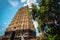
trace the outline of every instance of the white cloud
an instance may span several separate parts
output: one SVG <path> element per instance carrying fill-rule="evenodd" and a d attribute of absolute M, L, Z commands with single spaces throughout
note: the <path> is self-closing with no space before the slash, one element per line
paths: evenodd
<path fill-rule="evenodd" d="M 16 7 L 19 3 L 19 1 L 17 0 L 9 0 L 9 3 L 14 7 Z"/>
<path fill-rule="evenodd" d="M 28 0 L 21 0 L 21 3 L 23 3 L 27 1 Z"/>
<path fill-rule="evenodd" d="M 36 0 L 13 0 L 9 0 L 9 3 L 14 7 L 16 7 L 19 3 L 19 1 L 21 1 L 21 3 L 28 2 L 22 6 L 27 6 L 27 4 L 30 8 L 33 2 L 34 5 L 36 2 Z"/>
<path fill-rule="evenodd" d="M 38 25 L 37 21 L 32 20 L 34 21 L 33 22 L 35 29 L 39 26 Z"/>
<path fill-rule="evenodd" d="M 35 3 L 36 5 L 36 0 L 27 0 L 27 3 L 22 6 L 27 6 L 27 4 L 30 9 L 33 2 L 34 5 Z"/>
<path fill-rule="evenodd" d="M 27 0 L 27 3 L 36 3 L 36 0 Z"/>
<path fill-rule="evenodd" d="M 38 27 L 38 22 L 33 20 L 32 19 L 36 32 L 36 36 L 38 36 L 39 35 L 37 27 Z"/>
<path fill-rule="evenodd" d="M 25 6 L 27 6 L 28 4 L 28 6 L 30 9 L 32 4 L 31 3 L 27 3 L 27 4 L 22 5 Z"/>

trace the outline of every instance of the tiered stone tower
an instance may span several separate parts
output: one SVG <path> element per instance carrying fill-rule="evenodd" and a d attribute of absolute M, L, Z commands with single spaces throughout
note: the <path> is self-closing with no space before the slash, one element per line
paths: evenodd
<path fill-rule="evenodd" d="M 32 19 L 29 14 L 29 11 L 28 6 L 26 6 L 18 10 L 17 14 L 15 16 L 11 22 L 5 33 L 4 38 L 3 36 L 3 40 L 20 40 L 24 39 L 25 40 L 30 40 L 35 37 L 36 37 L 35 29 L 33 24 Z M 21 38 L 22 38 L 23 39 L 21 39 Z"/>

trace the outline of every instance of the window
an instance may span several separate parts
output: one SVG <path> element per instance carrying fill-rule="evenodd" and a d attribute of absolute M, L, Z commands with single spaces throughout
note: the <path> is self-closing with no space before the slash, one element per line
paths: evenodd
<path fill-rule="evenodd" d="M 16 32 L 15 36 L 19 36 L 20 35 L 20 31 L 16 31 Z"/>
<path fill-rule="evenodd" d="M 16 27 L 13 28 L 16 29 Z"/>

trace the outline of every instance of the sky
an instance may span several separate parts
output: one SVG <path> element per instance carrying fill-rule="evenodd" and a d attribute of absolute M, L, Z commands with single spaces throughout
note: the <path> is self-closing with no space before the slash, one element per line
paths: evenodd
<path fill-rule="evenodd" d="M 0 36 L 4 35 L 4 34 L 6 30 L 6 29 L 10 23 L 17 12 L 18 10 L 19 9 L 24 6 L 29 5 L 29 0 L 0 0 Z M 35 23 L 33 23 L 35 27 L 35 29 L 38 25 L 36 21 L 33 22 Z M 36 2 L 36 3 L 40 1 L 36 0 L 38 1 L 34 0 L 34 3 Z M 32 1 L 33 3 L 33 0 L 31 0 Z M 37 32 L 37 31 L 36 30 L 36 32 Z"/>

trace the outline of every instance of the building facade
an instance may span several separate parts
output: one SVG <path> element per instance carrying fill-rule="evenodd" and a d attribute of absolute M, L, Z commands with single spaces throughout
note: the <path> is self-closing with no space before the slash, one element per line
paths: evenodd
<path fill-rule="evenodd" d="M 9 26 L 6 30 L 5 35 L 4 35 L 2 40 L 38 40 L 36 38 L 36 34 L 34 26 L 32 20 L 31 16 L 28 14 L 30 14 L 29 11 L 28 6 L 24 6 L 26 7 L 22 7 L 22 8 L 18 10 L 17 14 L 15 15 L 13 19 L 9 25 Z"/>

